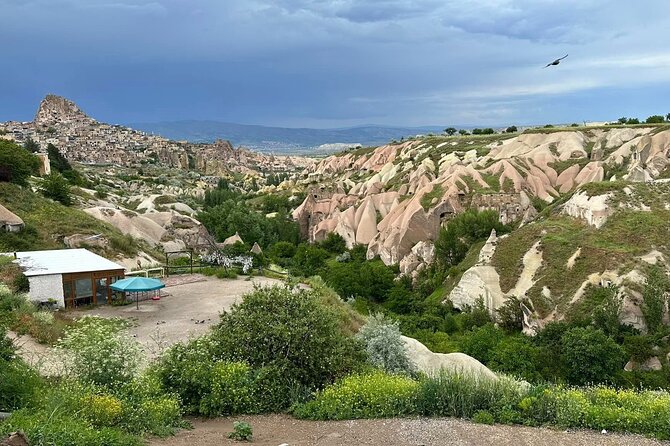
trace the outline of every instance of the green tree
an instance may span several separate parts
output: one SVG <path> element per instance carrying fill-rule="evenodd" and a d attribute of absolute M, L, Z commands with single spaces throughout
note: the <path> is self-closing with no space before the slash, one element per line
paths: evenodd
<path fill-rule="evenodd" d="M 575 385 L 581 385 L 613 382 L 624 366 L 626 359 L 624 350 L 612 338 L 607 336 L 600 330 L 590 327 L 583 328 L 579 327 L 567 330 L 562 339 L 562 360 L 567 371 L 568 382 Z"/>
<path fill-rule="evenodd" d="M 594 326 L 602 330 L 607 335 L 616 339 L 619 335 L 621 330 L 620 316 L 623 300 L 619 292 L 618 286 L 610 286 L 605 288 L 598 288 L 593 291 L 595 300 L 599 301 L 602 303 L 594 309 L 592 317 Z"/>
<path fill-rule="evenodd" d="M 452 136 L 457 133 L 457 129 L 453 127 L 449 127 L 444 130 L 444 131 L 448 136 Z"/>
<path fill-rule="evenodd" d="M 516 335 L 518 336 L 507 337 L 497 344 L 490 354 L 490 359 L 488 366 L 496 371 L 520 377 L 528 381 L 538 381 L 543 378 L 537 368 L 539 361 L 540 352 L 538 348 L 534 346 L 529 338 L 523 335 Z"/>
<path fill-rule="evenodd" d="M 660 115 L 652 115 L 647 118 L 645 122 L 648 124 L 652 124 L 661 123 L 665 122 L 665 117 Z"/>
<path fill-rule="evenodd" d="M 23 146 L 26 150 L 32 153 L 36 153 L 40 151 L 40 145 L 33 140 L 32 138 L 28 137 L 24 143 Z"/>
<path fill-rule="evenodd" d="M 626 117 L 623 117 L 619 118 L 617 122 L 620 124 L 626 124 L 628 120 L 628 118 Z"/>
<path fill-rule="evenodd" d="M 464 129 L 460 129 L 459 131 L 458 129 L 458 133 L 462 136 L 468 135 L 469 133 L 468 131 Z"/>
<path fill-rule="evenodd" d="M 663 313 L 666 305 L 667 299 L 666 294 L 669 288 L 669 282 L 667 277 L 659 267 L 654 266 L 649 269 L 646 282 L 643 293 L 643 302 L 641 308 L 649 333 L 656 333 L 662 324 Z"/>
<path fill-rule="evenodd" d="M 20 185 L 27 185 L 27 179 L 32 175 L 38 173 L 40 162 L 37 157 L 15 143 L 8 140 L 0 139 L 0 170 L 6 170 L 7 180 Z M 4 173 L 0 171 L 0 179 L 1 181 Z"/>
<path fill-rule="evenodd" d="M 506 334 L 500 329 L 490 323 L 465 333 L 461 341 L 461 351 L 471 356 L 486 364 L 488 364 L 492 357 L 494 351 Z"/>
<path fill-rule="evenodd" d="M 516 126 L 510 126 L 506 128 L 505 132 L 508 133 L 516 133 L 518 130 Z"/>
<path fill-rule="evenodd" d="M 50 143 L 47 146 L 47 152 L 50 163 L 51 169 L 61 173 L 72 170 L 72 167 L 66 158 L 64 157 L 56 146 Z"/>
<path fill-rule="evenodd" d="M 319 275 L 322 271 L 325 265 L 325 261 L 329 257 L 329 253 L 325 250 L 317 246 L 305 243 L 298 245 L 291 269 L 292 274 L 299 276 L 303 276 L 308 277 L 314 275 Z"/>
<path fill-rule="evenodd" d="M 478 212 L 474 210 L 467 210 L 448 221 L 446 228 L 442 227 L 435 243 L 436 253 L 436 263 L 445 271 L 451 267 L 457 265 L 464 258 L 472 244 L 480 240 L 485 240 L 490 234 L 492 229 L 496 229 L 497 233 L 503 233 L 508 231 L 507 227 L 499 222 L 497 212 L 489 210 Z"/>
<path fill-rule="evenodd" d="M 334 254 L 338 254 L 342 253 L 347 250 L 346 242 L 343 237 L 339 234 L 334 232 L 330 232 L 326 237 L 326 239 L 319 243 L 320 246 L 329 252 Z"/>
<path fill-rule="evenodd" d="M 666 118 L 666 121 L 670 122 L 670 113 L 668 113 L 665 118 Z"/>
<path fill-rule="evenodd" d="M 44 196 L 59 202 L 67 206 L 73 203 L 70 193 L 70 185 L 65 177 L 58 173 L 54 172 L 44 177 L 41 187 L 41 191 Z"/>
<path fill-rule="evenodd" d="M 640 124 L 640 122 L 638 118 L 629 118 L 626 123 L 629 124 Z"/>

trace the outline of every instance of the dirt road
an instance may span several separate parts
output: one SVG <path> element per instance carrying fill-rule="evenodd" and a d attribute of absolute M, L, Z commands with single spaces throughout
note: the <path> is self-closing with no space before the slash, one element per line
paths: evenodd
<path fill-rule="evenodd" d="M 193 420 L 194 429 L 179 432 L 176 436 L 163 440 L 157 439 L 150 442 L 150 446 L 212 446 L 240 444 L 227 438 L 227 434 L 232 431 L 233 422 L 238 420 L 250 423 L 254 433 L 252 445 L 275 446 L 286 444 L 293 446 L 317 445 L 322 446 L 355 446 L 359 445 L 380 446 L 480 446 L 488 445 L 505 446 L 632 446 L 670 445 L 670 442 L 661 442 L 634 435 L 618 435 L 587 431 L 569 432 L 549 429 L 499 425 L 489 426 L 456 419 L 399 419 L 317 422 L 297 420 L 285 415 L 269 415 L 265 416 L 247 416 L 206 420 Z"/>

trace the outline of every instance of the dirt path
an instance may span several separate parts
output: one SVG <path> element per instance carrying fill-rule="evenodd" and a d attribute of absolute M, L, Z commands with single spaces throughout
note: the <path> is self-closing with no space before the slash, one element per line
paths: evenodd
<path fill-rule="evenodd" d="M 384 446 L 448 446 L 481 446 L 485 445 L 506 446 L 629 446 L 666 445 L 670 444 L 632 435 L 603 434 L 589 431 L 568 432 L 541 428 L 496 425 L 492 426 L 475 424 L 459 419 L 405 419 L 363 420 L 328 422 L 315 422 L 299 420 L 283 415 L 268 415 L 193 421 L 194 430 L 180 432 L 174 437 L 162 440 L 158 439 L 150 442 L 150 446 L 185 446 L 189 445 L 210 446 L 243 444 L 226 438 L 234 421 L 241 420 L 251 424 L 254 436 L 250 444 L 257 445 L 276 446 L 284 444 L 291 446 L 316 445 L 323 446 L 352 446 L 361 445 Z"/>

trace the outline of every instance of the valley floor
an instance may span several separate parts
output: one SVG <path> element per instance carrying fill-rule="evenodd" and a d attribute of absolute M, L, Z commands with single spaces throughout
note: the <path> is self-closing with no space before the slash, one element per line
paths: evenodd
<path fill-rule="evenodd" d="M 507 446 L 522 446 L 526 445 L 541 446 L 620 446 L 634 445 L 639 446 L 666 445 L 670 443 L 658 441 L 635 435 L 607 434 L 590 431 L 566 431 L 518 426 L 476 424 L 463 420 L 446 418 L 438 419 L 391 419 L 338 421 L 322 422 L 298 420 L 285 415 L 263 415 L 203 420 L 192 420 L 195 429 L 178 432 L 176 436 L 162 440 L 158 439 L 149 442 L 150 446 L 183 446 L 192 445 L 211 446 L 241 444 L 227 438 L 234 421 L 246 421 L 253 427 L 253 444 L 271 446 L 286 444 L 293 446 L 313 445 L 326 446 L 363 445 L 378 446 L 444 446 L 480 446 L 484 445 Z"/>

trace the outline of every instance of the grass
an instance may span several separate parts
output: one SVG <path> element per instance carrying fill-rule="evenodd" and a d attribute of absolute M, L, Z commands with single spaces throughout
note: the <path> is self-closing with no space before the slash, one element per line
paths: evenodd
<path fill-rule="evenodd" d="M 102 256 L 111 258 L 124 255 L 133 255 L 141 249 L 146 251 L 151 249 L 139 241 L 122 233 L 111 225 L 95 218 L 81 210 L 73 207 L 68 207 L 44 198 L 28 189 L 9 183 L 0 183 L 0 202 L 11 211 L 23 219 L 26 225 L 26 229 L 19 233 L 0 233 L 0 250 L 6 251 L 23 250 L 55 249 L 64 248 L 63 237 L 75 234 L 92 235 L 101 234 L 111 242 L 107 248 L 95 247 L 89 248 Z"/>
<path fill-rule="evenodd" d="M 428 211 L 433 204 L 432 203 L 433 199 L 437 198 L 438 200 L 441 199 L 444 194 L 444 191 L 441 185 L 438 184 L 433 187 L 432 191 L 429 192 L 423 195 L 420 200 L 421 205 L 425 211 Z"/>
<path fill-rule="evenodd" d="M 506 293 L 514 287 L 523 268 L 522 257 L 537 240 L 541 240 L 541 248 L 543 252 L 543 264 L 535 276 L 536 283 L 527 293 L 540 315 L 545 316 L 558 305 L 559 311 L 565 311 L 573 295 L 590 274 L 611 270 L 623 274 L 635 264 L 635 257 L 645 254 L 654 249 L 667 253 L 667 242 L 670 238 L 670 227 L 667 223 L 670 218 L 670 212 L 663 207 L 662 193 L 658 191 L 661 185 L 630 185 L 643 202 L 645 196 L 652 204 L 652 212 L 643 212 L 627 208 L 618 208 L 601 228 L 597 229 L 579 220 L 561 215 L 552 215 L 549 208 L 546 218 L 520 228 L 499 241 L 492 263 L 500 276 L 501 289 Z M 616 183 L 597 183 L 592 190 L 616 190 L 624 185 Z M 567 269 L 567 260 L 581 247 L 581 254 L 571 269 Z M 551 300 L 547 301 L 541 293 L 545 285 L 551 292 Z"/>

